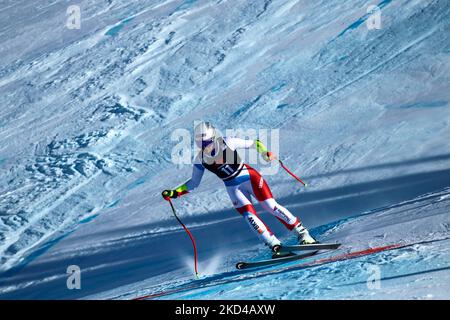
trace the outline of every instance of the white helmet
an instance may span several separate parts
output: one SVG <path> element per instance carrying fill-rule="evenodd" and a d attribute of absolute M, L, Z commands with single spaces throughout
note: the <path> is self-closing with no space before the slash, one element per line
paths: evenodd
<path fill-rule="evenodd" d="M 203 149 L 204 148 L 214 142 L 215 142 L 216 136 L 216 129 L 208 122 L 201 122 L 195 127 L 194 131 L 195 141 L 198 147 Z"/>

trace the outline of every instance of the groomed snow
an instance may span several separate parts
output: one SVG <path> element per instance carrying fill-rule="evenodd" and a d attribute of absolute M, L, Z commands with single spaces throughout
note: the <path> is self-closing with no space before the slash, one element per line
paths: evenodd
<path fill-rule="evenodd" d="M 380 31 L 367 29 L 367 0 L 277 1 L 193 0 L 78 1 L 82 11 L 81 30 L 66 29 L 67 0 L 40 1 L 7 0 L 0 7 L 0 299 L 133 298 L 192 280 L 192 249 L 188 238 L 170 214 L 170 209 L 160 195 L 161 190 L 178 185 L 190 176 L 191 165 L 173 165 L 171 133 L 177 128 L 192 130 L 193 120 L 208 119 L 221 129 L 280 129 L 280 154 L 287 166 L 310 184 L 305 190 L 283 171 L 266 176 L 275 196 L 302 219 L 324 241 L 342 241 L 349 250 L 393 243 L 449 238 L 450 134 L 450 35 L 448 31 L 450 7 L 446 1 L 417 0 L 375 1 L 381 10 L 382 25 Z M 312 299 L 449 298 L 448 241 L 441 241 L 316 268 L 282 273 L 181 293 L 170 298 L 255 298 Z M 261 257 L 268 253 L 233 209 L 220 180 L 207 173 L 199 189 L 175 202 L 178 212 L 198 240 L 201 272 L 206 276 L 232 270 L 237 260 Z M 367 265 L 380 265 L 383 280 L 381 290 L 368 290 L 365 280 Z M 66 289 L 66 268 L 75 264 L 82 269 L 82 290 Z M 288 241 L 292 240 L 275 219 L 261 213 L 275 232 Z M 324 225 L 337 225 L 324 233 Z"/>

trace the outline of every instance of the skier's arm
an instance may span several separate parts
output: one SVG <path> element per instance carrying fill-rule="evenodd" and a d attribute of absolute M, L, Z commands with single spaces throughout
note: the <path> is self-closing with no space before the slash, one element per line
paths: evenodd
<path fill-rule="evenodd" d="M 238 138 L 228 138 L 226 139 L 226 143 L 232 150 L 239 149 L 247 149 L 253 147 L 255 147 L 258 153 L 260 153 L 266 161 L 268 161 L 276 159 L 275 155 L 267 149 L 267 147 L 259 140 L 242 139 Z"/>
<path fill-rule="evenodd" d="M 254 140 L 237 138 L 224 138 L 225 143 L 229 146 L 229 148 L 233 150 L 240 149 L 248 149 L 254 146 L 255 142 Z"/>
<path fill-rule="evenodd" d="M 194 164 L 191 178 L 186 182 L 175 189 L 173 190 L 167 190 L 163 191 L 163 198 L 176 198 L 185 194 L 193 190 L 198 187 L 202 178 L 204 172 L 204 168 L 203 165 L 199 164 Z"/>
<path fill-rule="evenodd" d="M 180 186 L 176 189 L 175 190 L 179 192 L 186 193 L 191 191 L 198 187 L 200 183 L 204 173 L 205 168 L 200 164 L 194 164 L 191 177 L 187 182 Z"/>

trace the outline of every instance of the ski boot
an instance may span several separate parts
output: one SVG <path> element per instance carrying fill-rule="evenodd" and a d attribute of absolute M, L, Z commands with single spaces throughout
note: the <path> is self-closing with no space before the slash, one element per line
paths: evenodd
<path fill-rule="evenodd" d="M 298 235 L 298 243 L 301 245 L 318 243 L 309 233 L 307 229 L 300 223 L 294 228 L 294 230 Z"/>
<path fill-rule="evenodd" d="M 283 253 L 279 252 L 279 251 L 281 247 L 281 242 L 273 235 L 271 235 L 270 238 L 266 244 L 271 250 L 273 252 L 272 257 L 273 259 L 282 257 L 286 256 L 286 253 Z"/>
<path fill-rule="evenodd" d="M 271 249 L 273 253 L 272 255 L 272 259 L 282 258 L 285 257 L 295 255 L 294 253 L 288 252 L 280 252 L 281 247 L 282 245 L 280 241 L 274 236 L 272 236 L 271 239 L 271 243 L 269 244 L 267 244 Z"/>
<path fill-rule="evenodd" d="M 273 252 L 274 250 L 274 248 L 277 247 L 279 248 L 281 246 L 281 242 L 279 240 L 275 235 L 271 234 L 268 239 L 264 239 L 266 240 L 266 244 Z"/>

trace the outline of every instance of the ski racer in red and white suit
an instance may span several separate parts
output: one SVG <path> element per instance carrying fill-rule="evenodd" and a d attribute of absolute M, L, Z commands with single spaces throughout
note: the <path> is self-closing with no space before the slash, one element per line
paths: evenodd
<path fill-rule="evenodd" d="M 299 219 L 275 200 L 267 183 L 258 171 L 242 161 L 236 149 L 246 149 L 255 147 L 268 162 L 276 157 L 258 140 L 248 140 L 237 138 L 218 137 L 209 144 L 203 144 L 203 152 L 199 153 L 194 164 L 191 178 L 185 183 L 173 190 L 165 190 L 172 199 L 194 190 L 199 184 L 206 169 L 214 173 L 223 180 L 228 194 L 236 210 L 243 216 L 250 226 L 258 235 L 261 240 L 272 249 L 282 244 L 261 219 L 256 212 L 251 200 L 251 196 L 258 200 L 264 209 L 273 215 L 290 230 L 297 232 L 299 244 L 309 244 L 317 242 L 309 234 L 308 230 L 302 225 Z"/>

